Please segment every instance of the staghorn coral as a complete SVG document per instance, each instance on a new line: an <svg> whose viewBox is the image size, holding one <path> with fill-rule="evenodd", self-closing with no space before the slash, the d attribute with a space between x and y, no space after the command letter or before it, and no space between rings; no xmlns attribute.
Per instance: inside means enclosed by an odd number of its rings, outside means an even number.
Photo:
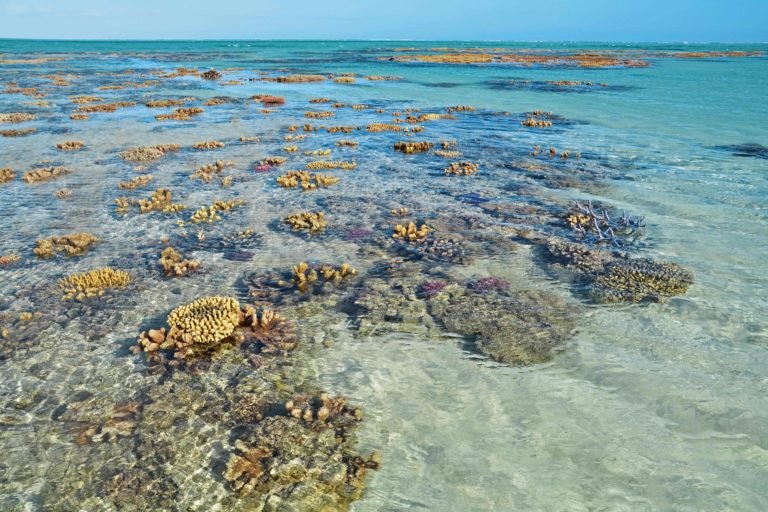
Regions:
<svg viewBox="0 0 768 512"><path fill-rule="evenodd" d="M56 144L57 149L64 151L70 151L82 149L84 146L84 142L80 141L67 141L65 142Z"/></svg>
<svg viewBox="0 0 768 512"><path fill-rule="evenodd" d="M155 160L165 155L166 153L178 151L181 146L177 144L165 144L161 145L136 147L126 150L120 153L121 158L127 161L136 162L142 162Z"/></svg>
<svg viewBox="0 0 768 512"><path fill-rule="evenodd" d="M22 180L28 183L35 183L48 181L70 173L71 171L65 167L61 166L50 166L52 167L36 168L24 173L22 177Z"/></svg>
<svg viewBox="0 0 768 512"><path fill-rule="evenodd" d="M100 241L99 238L87 233L73 233L63 236L37 240L34 254L40 258L50 258L58 253L62 253L68 256L78 256L83 254L89 250L94 245Z"/></svg>
<svg viewBox="0 0 768 512"><path fill-rule="evenodd" d="M82 273L76 273L58 281L58 285L63 293L63 299L71 299L82 300L103 295L107 290L112 289L122 288L128 285L131 279L130 274L126 271L114 269L110 267L105 267Z"/></svg>
<svg viewBox="0 0 768 512"><path fill-rule="evenodd" d="M314 170L329 170L334 169L351 170L355 169L357 165L355 161L314 161L310 162L306 165L307 169Z"/></svg>
<svg viewBox="0 0 768 512"><path fill-rule="evenodd" d="M691 272L674 263L654 261L650 259L629 259L613 261L607 264L604 271L597 275L591 289L591 294L594 300L601 303L628 302L632 303L649 302L662 302L670 297L684 294L692 283L694 278Z"/></svg>
<svg viewBox="0 0 768 512"><path fill-rule="evenodd" d="M290 224L294 230L307 230L311 232L317 232L323 229L327 226L323 212L302 212L289 215L285 220L286 223Z"/></svg>
<svg viewBox="0 0 768 512"><path fill-rule="evenodd" d="M214 149L221 148L225 147L225 143L218 141L203 141L192 144L193 149L202 150Z"/></svg>
<svg viewBox="0 0 768 512"><path fill-rule="evenodd" d="M230 201L216 200L209 207L203 206L191 216L190 220L193 224L204 223L212 223L221 220L221 218L218 214L218 212L228 211L236 207L243 205L245 201L239 200L232 200Z"/></svg>
<svg viewBox="0 0 768 512"><path fill-rule="evenodd" d="M471 162L463 161L461 162L451 162L449 166L444 171L445 175L466 176L478 173L478 165Z"/></svg>
<svg viewBox="0 0 768 512"><path fill-rule="evenodd" d="M413 141L409 142L401 142L403 141L394 143L394 149L397 151L402 152L407 154L411 154L419 152L426 152L432 149L434 145L432 142L424 141L417 142Z"/></svg>
<svg viewBox="0 0 768 512"><path fill-rule="evenodd" d="M166 276L178 277L183 276L196 271L200 267L200 262L196 260L184 260L182 255L172 247L168 247L162 251L159 261L160 265L162 266Z"/></svg>
<svg viewBox="0 0 768 512"><path fill-rule="evenodd" d="M0 123L19 123L28 121L36 119L36 116L34 114L26 113L0 113Z"/></svg>
<svg viewBox="0 0 768 512"><path fill-rule="evenodd" d="M2 168L0 171L0 185L11 181L15 179L16 175L14 171L10 168Z"/></svg>
<svg viewBox="0 0 768 512"><path fill-rule="evenodd" d="M126 182L119 182L117 186L121 189L134 189L146 186L150 182L154 179L152 174L137 176Z"/></svg>
<svg viewBox="0 0 768 512"><path fill-rule="evenodd" d="M422 224L419 228L414 222L410 222L405 226L399 224L394 227L392 237L394 239L419 242L424 240L431 230L426 224Z"/></svg>

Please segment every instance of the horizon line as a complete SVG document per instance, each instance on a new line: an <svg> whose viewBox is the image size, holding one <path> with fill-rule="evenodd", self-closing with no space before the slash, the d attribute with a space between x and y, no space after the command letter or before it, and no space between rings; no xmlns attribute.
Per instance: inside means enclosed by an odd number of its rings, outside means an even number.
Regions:
<svg viewBox="0 0 768 512"><path fill-rule="evenodd" d="M550 40L500 39L428 39L406 38L372 38L368 39L350 38L225 38L221 39L207 38L198 39L188 38L154 38L150 39L122 38L107 39L97 38L38 38L16 37L0 37L0 41L47 41L54 42L58 41L73 42L231 42L270 42L274 41L291 42L317 42L321 41L344 42L470 42L493 43L603 43L626 44L768 44L768 41L688 41L676 40L662 41L640 40L602 40L554 39Z"/></svg>

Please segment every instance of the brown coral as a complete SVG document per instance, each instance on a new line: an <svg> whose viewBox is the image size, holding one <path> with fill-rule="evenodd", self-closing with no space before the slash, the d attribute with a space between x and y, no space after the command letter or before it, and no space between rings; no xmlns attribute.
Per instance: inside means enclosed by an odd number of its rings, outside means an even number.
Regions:
<svg viewBox="0 0 768 512"><path fill-rule="evenodd" d="M432 149L434 145L434 143L427 141L413 142L401 142L403 141L394 143L394 149L397 151L402 152L407 154L411 154L421 152L426 152Z"/></svg>
<svg viewBox="0 0 768 512"><path fill-rule="evenodd" d="M80 141L67 141L65 142L56 144L57 149L64 151L71 151L81 149L84 147L84 142Z"/></svg>
<svg viewBox="0 0 768 512"><path fill-rule="evenodd" d="M291 214L284 220L295 230L307 230L311 232L316 232L324 229L327 225L323 212L300 212L302 213Z"/></svg>
<svg viewBox="0 0 768 512"><path fill-rule="evenodd" d="M58 253L63 253L69 256L78 256L83 254L88 251L91 247L100 241L99 238L87 233L73 233L63 236L37 240L34 254L41 258L49 258Z"/></svg>
<svg viewBox="0 0 768 512"><path fill-rule="evenodd" d="M22 180L28 183L34 183L48 181L70 173L70 170L62 166L50 166L52 167L36 168L27 172L22 176Z"/></svg>
<svg viewBox="0 0 768 512"><path fill-rule="evenodd" d="M218 141L203 141L195 143L192 147L195 149L201 150L216 149L225 147L225 143Z"/></svg>
<svg viewBox="0 0 768 512"><path fill-rule="evenodd" d="M464 161L462 162L452 162L444 171L446 175L466 176L478 173L478 165L471 162Z"/></svg>
<svg viewBox="0 0 768 512"><path fill-rule="evenodd" d="M162 251L159 263L163 268L166 276L180 277L196 271L200 267L200 262L196 260L187 260L183 259L183 256L172 247L168 247Z"/></svg>
<svg viewBox="0 0 768 512"><path fill-rule="evenodd" d="M33 114L25 113L0 113L0 123L19 123L33 120L37 117Z"/></svg>
<svg viewBox="0 0 768 512"><path fill-rule="evenodd" d="M137 176L126 182L119 182L117 186L121 189L134 189L146 186L150 182L154 179L152 174Z"/></svg>
<svg viewBox="0 0 768 512"><path fill-rule="evenodd" d="M10 168L2 168L0 171L0 184L6 183L15 179L16 175L14 171Z"/></svg>

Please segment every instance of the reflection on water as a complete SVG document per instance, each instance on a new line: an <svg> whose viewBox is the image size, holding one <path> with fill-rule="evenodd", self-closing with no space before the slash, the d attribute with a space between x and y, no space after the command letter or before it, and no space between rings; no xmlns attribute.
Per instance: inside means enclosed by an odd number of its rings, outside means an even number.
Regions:
<svg viewBox="0 0 768 512"><path fill-rule="evenodd" d="M764 357L766 342L766 159L768 108L760 99L766 78L765 58L658 59L645 69L532 68L391 62L394 48L378 43L337 43L309 48L306 43L175 43L161 51L151 43L71 43L48 60L44 43L3 42L4 59L0 113L32 113L35 119L0 124L0 130L36 130L0 138L0 168L12 168L16 176L0 186L0 424L0 503L2 510L254 510L436 510L759 510L768 507L763 489L768 472ZM211 356L185 360L132 354L139 333L163 326L171 309L209 295L229 296L282 314L300 339L296 348L262 332ZM59 278L108 266L130 272L130 283L90 299L62 300ZM352 80L280 84L260 78L291 74L357 73ZM97 243L53 242L59 253L40 259L40 239L90 233ZM49 181L26 183L24 172L59 166L70 171ZM284 220L299 212L324 212L316 232ZM178 67L221 70L222 78L208 81ZM135 162L120 156L132 148L160 145ZM430 142L405 155L392 149L400 141ZM636 257L670 263L637 273ZM201 108L176 120L155 119L178 108ZM168 246L179 252L165 271L159 260ZM551 120L553 125L536 129L520 125L529 118ZM151 108L149 101L186 97L192 100ZM63 152L56 144L82 140L83 148ZM283 96L286 104L260 102L261 95ZM81 107L120 103L110 113ZM296 184L275 179L293 169ZM629 302L599 304L607 296ZM79 107L87 120L70 119ZM403 80L368 80L370 74Z"/></svg>

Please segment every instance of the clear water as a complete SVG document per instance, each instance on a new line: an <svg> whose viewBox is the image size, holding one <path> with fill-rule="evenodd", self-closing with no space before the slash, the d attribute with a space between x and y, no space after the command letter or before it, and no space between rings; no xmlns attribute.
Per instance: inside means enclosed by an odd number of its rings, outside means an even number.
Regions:
<svg viewBox="0 0 768 512"><path fill-rule="evenodd" d="M647 217L647 239L637 254L673 261L693 270L697 279L686 295L658 305L592 306L544 271L528 246L479 254L472 263L441 268L453 281L492 274L511 281L516 288L545 288L571 301L579 315L577 334L550 363L520 368L492 364L470 352L458 337L383 332L363 337L354 329L354 316L331 310L306 320L303 339L316 350L298 355L320 386L363 407L367 417L359 433L362 448L382 451L383 468L369 477L366 493L353 510L768 510L768 365L768 208L768 159L738 156L724 146L752 143L768 146L767 58L653 59L650 68L596 69L431 65L382 61L400 46L503 46L498 43L267 42L41 42L0 40L0 59L58 56L64 60L35 64L3 64L2 81L44 89L49 107L23 105L30 97L0 94L0 112L36 112L37 120L0 129L37 127L35 135L0 139L0 166L23 172L46 160L65 165L75 172L54 182L30 186L18 180L0 186L1 253L22 254L23 264L0 269L0 308L11 313L58 308L45 287L66 274L109 264L136 271L140 285L127 300L112 304L109 322L96 332L77 318L62 318L0 362L0 508L7 510L71 510L64 494L93 485L100 467L138 457L121 442L84 448L73 443L72 427L57 420L55 411L85 393L107 404L150 396L159 379L125 349L150 319L162 318L171 308L207 294L243 294L236 281L246 271L287 268L299 261L349 261L365 273L377 262L359 248L367 242L345 240L341 232L311 240L279 228L279 219L300 209L325 208L335 225L386 231L388 209L404 204L424 217L473 215L502 229L510 226L476 207L454 200L456 194L474 191L497 200L567 205L571 199L593 199ZM305 194L276 187L273 173L253 173L254 162L281 151L286 125L304 123L303 111L325 109L306 100L320 96L387 109L387 115L345 108L314 124L361 125L390 119L389 112L406 108L438 109L460 104L478 108L454 121L431 121L416 139L456 139L467 158L478 162L482 172L465 180L442 177L440 158L405 157L390 150L398 135L358 132L342 137L319 133L298 144L301 150L331 147L333 159L356 159L355 172L336 171L343 182L326 190ZM264 238L252 262L229 261L212 251L190 251L207 269L205 276L165 281L153 266L162 236L178 236L177 217L137 216L127 220L113 213L117 196L146 197L158 187L167 187L192 209L220 198L241 198L248 203L221 224L204 228L208 235L252 227ZM166 470L177 485L177 510L240 510L225 482L210 467L229 435L226 426L206 424L206 441L201 441L192 420L166 440L190 451L189 459ZM278 84L258 81L226 86L189 77L161 81L155 88L95 91L102 84L150 79L149 70L180 67L233 68L224 79L258 77L259 71L403 76L396 82ZM248 98L258 92L286 96L287 105L266 116L243 102L209 108L191 123L157 122L144 100L175 96ZM533 162L532 145L582 153L582 163L598 177L575 188L558 188L509 171L510 162ZM155 180L148 188L123 194L115 185L137 174L116 153L131 146L172 142L187 146L204 139L228 141L226 149L202 153L187 149L149 165ZM74 231L96 233L104 241L83 258L38 262L31 253L36 239ZM138 106L71 122L69 97L80 93L136 101ZM198 166L219 159L233 160L233 187L226 189L190 181L187 176ZM505 80L605 82L610 86L581 93L491 86ZM576 123L532 131L518 125L523 111L550 110ZM733 49L723 45L646 45L639 49L700 51ZM515 44L520 48L600 49L600 44ZM85 151L62 154L54 145L65 140L84 140ZM74 74L70 87L50 87L43 75ZM115 505L87 496L81 510L113 510ZM359 150L333 147L337 138L360 140ZM286 168L297 168L313 158L297 154ZM74 192L68 201L51 194L64 186ZM259 144L236 144L240 136L259 136ZM205 375L201 381L214 388L223 376ZM737 48L767 51L767 45Z"/></svg>

